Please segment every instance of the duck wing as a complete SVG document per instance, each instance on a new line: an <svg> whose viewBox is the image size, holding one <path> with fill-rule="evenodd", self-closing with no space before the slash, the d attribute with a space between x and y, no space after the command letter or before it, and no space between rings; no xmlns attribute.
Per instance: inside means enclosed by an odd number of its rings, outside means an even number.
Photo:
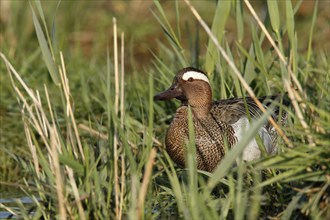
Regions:
<svg viewBox="0 0 330 220"><path fill-rule="evenodd" d="M233 124L243 117L249 114L251 118L257 119L262 115L262 111L260 109L251 97L247 97L243 98L234 98L219 100L214 102L210 111L213 116L219 120L225 122L229 124ZM272 108L273 112L272 117L277 120L280 108L280 103L287 106L290 104L288 98L282 95L276 95L272 96L264 96L257 99L263 104L266 109L270 107L273 104Z"/></svg>

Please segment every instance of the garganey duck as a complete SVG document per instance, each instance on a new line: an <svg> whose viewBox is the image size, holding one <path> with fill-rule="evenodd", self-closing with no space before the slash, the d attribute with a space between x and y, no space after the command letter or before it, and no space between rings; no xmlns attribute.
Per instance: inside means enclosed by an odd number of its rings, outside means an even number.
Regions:
<svg viewBox="0 0 330 220"><path fill-rule="evenodd" d="M250 116L255 119L261 116L261 111L251 97L242 98L234 98L216 101L212 101L212 93L209 81L207 75L202 71L192 67L188 67L179 71L175 77L172 84L169 89L154 96L154 100L168 100L174 98L179 99L182 104L176 111L175 115L167 131L165 140L166 150L174 162L183 168L185 165L185 150L189 135L188 124L188 104L191 108L192 112L192 118L194 126L197 162L197 168L204 171L212 172L224 156L225 152L225 140L230 148L241 140L245 131L249 129L250 124L245 106L246 102ZM268 154L276 153L276 143L277 133L268 121L258 132ZM256 140L252 139L243 151L243 160L250 161L261 157L261 153ZM266 107L271 104L274 99L278 99L279 95L270 97L263 97L259 99ZM278 109L272 116L277 119ZM282 116L282 122L286 120L285 112Z"/></svg>

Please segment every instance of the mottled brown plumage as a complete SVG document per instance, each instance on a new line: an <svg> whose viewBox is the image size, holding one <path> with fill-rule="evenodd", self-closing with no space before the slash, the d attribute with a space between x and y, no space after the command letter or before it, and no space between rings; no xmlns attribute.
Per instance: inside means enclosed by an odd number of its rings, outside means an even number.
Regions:
<svg viewBox="0 0 330 220"><path fill-rule="evenodd" d="M195 135L195 143L197 147L196 152L197 168L203 170L212 171L224 155L224 142L225 134L227 134L228 140L227 140L230 146L236 142L233 129L228 124L216 119L211 113L206 116L208 117L198 118L192 113ZM188 106L182 106L178 108L167 132L165 141L166 149L171 158L178 164L183 167L185 162L185 147L188 142L189 131L188 128Z"/></svg>
<svg viewBox="0 0 330 220"><path fill-rule="evenodd" d="M245 130L245 126L247 130L249 126L246 113L245 102L247 103L249 113L252 118L260 118L261 112L252 99L247 97L245 101L241 98L234 98L212 102L212 94L209 82L205 74L201 70L189 67L179 71L175 77L171 87L167 90L155 96L154 100L167 100L173 98L181 100L182 104L177 110L173 119L168 129L165 140L166 150L172 159L179 165L185 167L185 150L189 139L188 118L188 104L191 108L195 135L197 169L208 171L213 171L219 162L224 156L225 152L225 141L230 148L235 145L244 134ZM277 134L268 122L259 132L269 153L274 152L276 148L275 142ZM260 157L260 151L254 139L254 142L249 143L243 155L243 159L250 160ZM261 102L265 103L265 106L269 105L277 96L272 97L266 97L260 98ZM277 114L274 114L275 119Z"/></svg>

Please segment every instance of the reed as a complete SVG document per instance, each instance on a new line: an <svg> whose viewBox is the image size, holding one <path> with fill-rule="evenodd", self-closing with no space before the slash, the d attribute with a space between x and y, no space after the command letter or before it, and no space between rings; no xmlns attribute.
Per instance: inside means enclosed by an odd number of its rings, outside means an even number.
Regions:
<svg viewBox="0 0 330 220"><path fill-rule="evenodd" d="M31 18L39 48L25 60L22 69L19 62L9 58L11 53L0 52L2 72L8 72L7 76L12 101L3 101L19 108L21 129L12 131L24 136L24 157L13 149L0 148L7 155L17 164L25 175L16 183L1 180L0 185L18 189L32 200L32 204L24 204L19 199L15 202L18 209L13 209L10 205L0 204L0 209L9 212L17 218L72 219L155 219L171 218L194 219L250 219L267 218L296 219L301 218L328 219L330 215L329 192L330 185L329 166L330 162L329 137L330 129L329 100L329 49L314 52L312 42L314 38L318 11L318 2L314 7L310 30L306 35L308 44L305 53L300 52L301 37L297 33L296 13L302 3L266 1L266 18L262 18L253 4L248 1L228 1L208 2L214 12L211 19L203 11L203 5L189 0L165 3L154 0L151 12L163 33L165 40L157 44L159 50L151 52L153 59L141 70L133 68L140 58L124 54L130 47L128 35L121 32L122 17L113 18L111 30L113 42L108 44L86 64L81 51L77 51L78 58L72 58L69 53L53 40L47 16L39 0L30 2ZM198 171L194 159L196 153L192 123L189 119L189 142L187 146L187 169L179 168L173 163L164 149L164 137L168 122L179 103L153 103L154 91L161 91L170 85L174 71L185 66L193 66L205 69L208 73L216 99L234 96L256 96L287 92L292 102L292 108L281 107L281 111L288 111L288 126L280 126L278 122L272 121L280 135L278 154L247 163L242 161L241 154L246 144L257 134L259 129L270 117L270 113L265 111L261 118L254 122L242 141L232 150L227 149L227 154L213 173ZM48 80L43 83L26 74L27 65L31 65ZM236 26L237 40L231 43L225 29L233 19ZM64 9L56 5L58 13ZM190 22L182 25L188 17ZM246 43L245 38L250 38L250 42ZM174 23L169 16L174 15Z"/></svg>

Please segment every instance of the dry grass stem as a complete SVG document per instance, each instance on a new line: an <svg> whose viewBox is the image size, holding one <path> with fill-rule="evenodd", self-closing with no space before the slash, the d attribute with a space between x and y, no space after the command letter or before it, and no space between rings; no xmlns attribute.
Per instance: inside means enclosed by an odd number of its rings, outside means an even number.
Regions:
<svg viewBox="0 0 330 220"><path fill-rule="evenodd" d="M47 102L49 110L50 116L51 116L52 124L55 124L55 120L54 115L53 113L51 104L48 91L47 87L44 83L44 88Z"/></svg>
<svg viewBox="0 0 330 220"><path fill-rule="evenodd" d="M32 91L25 83L17 72L11 64L7 59L4 54L0 52L0 55L4 61L6 65L8 70L9 70L9 73L13 74L15 77L19 82L31 98L36 105L38 102ZM15 87L15 84L12 85ZM14 83L13 81L12 79L12 83ZM39 105L38 107L40 107Z"/></svg>
<svg viewBox="0 0 330 220"><path fill-rule="evenodd" d="M41 116L38 110L37 108L36 111L37 117L39 121L39 123L44 132L46 137L48 137L48 130L46 125L46 121L47 121L46 115L42 114ZM36 94L38 102L39 105L42 106L42 104L39 92L40 91L36 90Z"/></svg>
<svg viewBox="0 0 330 220"><path fill-rule="evenodd" d="M79 128L90 133L93 136L98 139L99 138L103 140L108 140L108 136L105 134L104 134L99 131L97 131L91 128L86 125L83 124L79 124L78 127Z"/></svg>
<svg viewBox="0 0 330 220"><path fill-rule="evenodd" d="M121 78L120 83L121 81L120 90L120 112L121 128L124 129L124 119L125 115L124 106L125 101L124 96L124 50L124 33L121 33ZM121 183L119 207L119 216L121 219L122 215L122 211L124 203L125 182L125 168L126 170L125 163L125 158L123 154L121 157Z"/></svg>
<svg viewBox="0 0 330 220"><path fill-rule="evenodd" d="M154 137L152 137L153 142L158 146L163 146L163 144L158 140Z"/></svg>
<svg viewBox="0 0 330 220"><path fill-rule="evenodd" d="M35 116L35 114L34 114L31 106L29 105L28 105L27 101L22 94L19 89L15 86L14 85L14 89L19 98L23 103L23 108L24 106L27 110L31 119L32 119L31 125L33 126L41 137L45 145L48 152L51 152L51 150L47 139ZM50 127L49 124L48 127Z"/></svg>
<svg viewBox="0 0 330 220"><path fill-rule="evenodd" d="M67 110L69 114L68 116L70 117L76 138L76 139L80 153L80 155L84 163L85 163L85 158L84 153L80 139L79 133L77 127L71 104L70 99L71 96L70 91L68 80L67 78L65 66L62 52L60 52L61 63L62 67L62 72L60 67L59 70L61 77L62 84L67 103ZM72 146L75 146L74 142L73 144L72 142Z"/></svg>
<svg viewBox="0 0 330 220"><path fill-rule="evenodd" d="M26 138L28 147L29 147L33 161L34 166L37 177L40 178L40 174L39 163L36 148L32 141L29 127L27 123L28 123L24 117L24 108L22 108L22 117L24 128Z"/></svg>
<svg viewBox="0 0 330 220"><path fill-rule="evenodd" d="M117 32L117 27L116 18L113 18L113 28L114 48L114 63L115 83L115 104L114 106L116 118L114 121L114 144L113 148L114 152L114 172L115 192L115 209L116 219L121 219L121 216L119 216L119 197L118 168L118 148L117 150L118 144L118 131L116 119L117 119L119 107L119 80L118 71L119 73L118 66L118 53Z"/></svg>
<svg viewBox="0 0 330 220"><path fill-rule="evenodd" d="M60 166L57 149L60 144L57 142L55 134L56 130L54 126L50 131L50 138L52 153L52 157L53 164L52 162L53 169L55 173L55 184L57 195L58 202L59 216L60 219L65 219L67 218L66 209L66 203L63 188L63 181Z"/></svg>
<svg viewBox="0 0 330 220"><path fill-rule="evenodd" d="M91 128L86 125L82 124L79 124L78 127L83 130L89 132L90 134L91 135L97 138L99 138L103 140L108 140L108 136L105 134L95 130ZM138 149L136 145L131 141L127 140L127 142L130 146L132 149L136 150ZM162 143L158 140L155 138L153 138L153 140L158 146L162 146ZM121 143L120 141L119 143Z"/></svg>
<svg viewBox="0 0 330 220"><path fill-rule="evenodd" d="M121 186L120 193L121 191L120 198L119 215L120 216L122 216L122 212L124 203L125 185L126 185L125 172L126 174L125 169L126 169L125 164L125 159L123 153L121 156L121 169L122 167L121 174Z"/></svg>
<svg viewBox="0 0 330 220"><path fill-rule="evenodd" d="M20 217L15 213L17 212L13 211L14 210L6 206L1 203L0 204L0 208L5 210L13 215L13 216L18 217Z"/></svg>
<svg viewBox="0 0 330 220"><path fill-rule="evenodd" d="M83 207L81 201L78 188L76 183L75 180L74 176L73 171L69 166L66 166L66 169L69 177L69 181L74 195L76 204L78 209L80 219L86 219Z"/></svg>
<svg viewBox="0 0 330 220"><path fill-rule="evenodd" d="M137 215L139 219L142 219L142 213L144 209L144 205L145 197L147 192L148 186L152 172L152 168L154 164L154 162L156 155L157 152L155 148L152 148L146 166L145 174L144 175L139 193L137 209Z"/></svg>
<svg viewBox="0 0 330 220"><path fill-rule="evenodd" d="M121 76L120 97L120 109L121 117L120 115L121 125L122 130L124 127L124 119L125 115L124 106L125 101L124 96L124 83L125 85L124 78L124 33L121 33Z"/></svg>
<svg viewBox="0 0 330 220"><path fill-rule="evenodd" d="M51 123L52 125L56 125L54 115L53 113L51 104L48 92L47 86L44 83L44 86L45 94L48 106L49 111L51 118ZM56 137L57 143L60 143L60 140L58 132L54 132L54 134ZM58 150L61 154L62 152L62 150L60 145L56 146L58 147ZM55 128L56 130L56 127Z"/></svg>
<svg viewBox="0 0 330 220"><path fill-rule="evenodd" d="M38 123L38 120L33 112L32 107L28 105L27 101L22 94L16 85L13 79L12 74L13 74L18 81L22 86L32 100L33 103L36 111L38 112L39 111L43 116L43 118L46 118L42 107L41 104L35 96L31 89L27 86L14 68L4 55L4 54L0 52L0 55L4 61L8 70L11 80L12 85L14 89L18 96L18 100L21 100L23 103L23 108L26 108L32 120L32 124L42 138L49 152L50 150L49 145L46 137L47 137L40 123ZM48 122L49 121L43 121L48 124L47 125L48 129L50 126Z"/></svg>

